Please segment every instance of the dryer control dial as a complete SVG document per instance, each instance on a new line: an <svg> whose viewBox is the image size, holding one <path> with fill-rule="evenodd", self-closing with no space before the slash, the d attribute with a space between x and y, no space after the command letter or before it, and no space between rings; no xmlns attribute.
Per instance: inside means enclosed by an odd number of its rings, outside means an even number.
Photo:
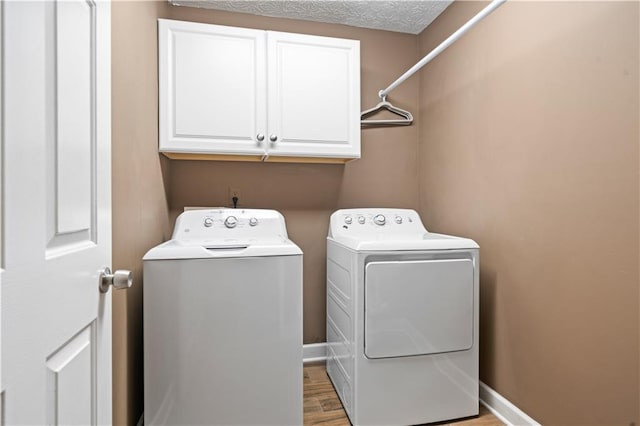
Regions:
<svg viewBox="0 0 640 426"><path fill-rule="evenodd" d="M360 224L364 224L365 222L365 218L364 216L360 216L358 217L358 221Z"/></svg>
<svg viewBox="0 0 640 426"><path fill-rule="evenodd" d="M250 226L257 226L258 222L257 218L253 217L251 218L250 218L249 222Z"/></svg>
<svg viewBox="0 0 640 426"><path fill-rule="evenodd" d="M224 223L227 228L232 228L236 227L238 221L236 217L234 216L229 216L225 219Z"/></svg>
<svg viewBox="0 0 640 426"><path fill-rule="evenodd" d="M211 227L213 225L214 221L212 218L208 217L204 219L204 226L207 227Z"/></svg>
<svg viewBox="0 0 640 426"><path fill-rule="evenodd" d="M395 222L398 224L402 224L403 220L401 216L396 216L395 218Z"/></svg>
<svg viewBox="0 0 640 426"><path fill-rule="evenodd" d="M386 219L384 215L380 214L377 214L373 219L374 223L381 226L385 224L386 223Z"/></svg>
<svg viewBox="0 0 640 426"><path fill-rule="evenodd" d="M347 224L351 224L352 222L352 218L351 216L347 216L344 218L344 222Z"/></svg>

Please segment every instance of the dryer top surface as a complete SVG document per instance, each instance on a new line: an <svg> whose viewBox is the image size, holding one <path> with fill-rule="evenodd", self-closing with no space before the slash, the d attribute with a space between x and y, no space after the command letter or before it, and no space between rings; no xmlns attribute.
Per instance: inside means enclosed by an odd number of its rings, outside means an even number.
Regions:
<svg viewBox="0 0 640 426"><path fill-rule="evenodd" d="M470 239L428 232L423 225L417 212L409 209L379 208L368 208L364 209L345 209L336 211L331 215L328 239L357 251L427 250L474 249L479 248L478 244Z"/></svg>

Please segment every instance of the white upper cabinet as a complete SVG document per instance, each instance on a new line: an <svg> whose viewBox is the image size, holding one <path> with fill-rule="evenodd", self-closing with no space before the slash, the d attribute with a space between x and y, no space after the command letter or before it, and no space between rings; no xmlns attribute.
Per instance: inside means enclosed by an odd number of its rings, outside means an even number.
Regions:
<svg viewBox="0 0 640 426"><path fill-rule="evenodd" d="M160 150L171 158L203 158L240 160L343 162L360 156L360 76L359 41L165 20L159 20Z"/></svg>

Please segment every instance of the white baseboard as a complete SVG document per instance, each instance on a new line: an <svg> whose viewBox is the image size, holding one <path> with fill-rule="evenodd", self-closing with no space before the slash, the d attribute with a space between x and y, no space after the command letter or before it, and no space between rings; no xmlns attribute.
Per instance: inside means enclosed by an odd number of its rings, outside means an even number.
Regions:
<svg viewBox="0 0 640 426"><path fill-rule="evenodd" d="M303 364L315 363L325 361L326 359L326 351L327 343L317 343L313 344L303 344Z"/></svg>
<svg viewBox="0 0 640 426"><path fill-rule="evenodd" d="M481 403L487 407L492 413L508 426L540 426L540 424L490 387L482 382L480 382L479 394Z"/></svg>
<svg viewBox="0 0 640 426"><path fill-rule="evenodd" d="M484 405L497 417L508 426L539 426L541 425L497 392L482 382L479 382L479 392L480 402ZM303 363L306 364L326 361L326 343L316 343L314 344L307 344L303 345Z"/></svg>

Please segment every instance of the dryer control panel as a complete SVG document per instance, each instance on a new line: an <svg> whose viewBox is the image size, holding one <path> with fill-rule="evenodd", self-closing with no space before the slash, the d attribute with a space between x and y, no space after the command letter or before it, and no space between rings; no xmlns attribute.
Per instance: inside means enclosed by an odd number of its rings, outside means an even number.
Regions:
<svg viewBox="0 0 640 426"><path fill-rule="evenodd" d="M424 227L417 212L409 209L367 208L365 209L345 209L334 212L331 217L330 222L329 237L335 238L346 237L364 240L397 239L422 239L427 231Z"/></svg>

